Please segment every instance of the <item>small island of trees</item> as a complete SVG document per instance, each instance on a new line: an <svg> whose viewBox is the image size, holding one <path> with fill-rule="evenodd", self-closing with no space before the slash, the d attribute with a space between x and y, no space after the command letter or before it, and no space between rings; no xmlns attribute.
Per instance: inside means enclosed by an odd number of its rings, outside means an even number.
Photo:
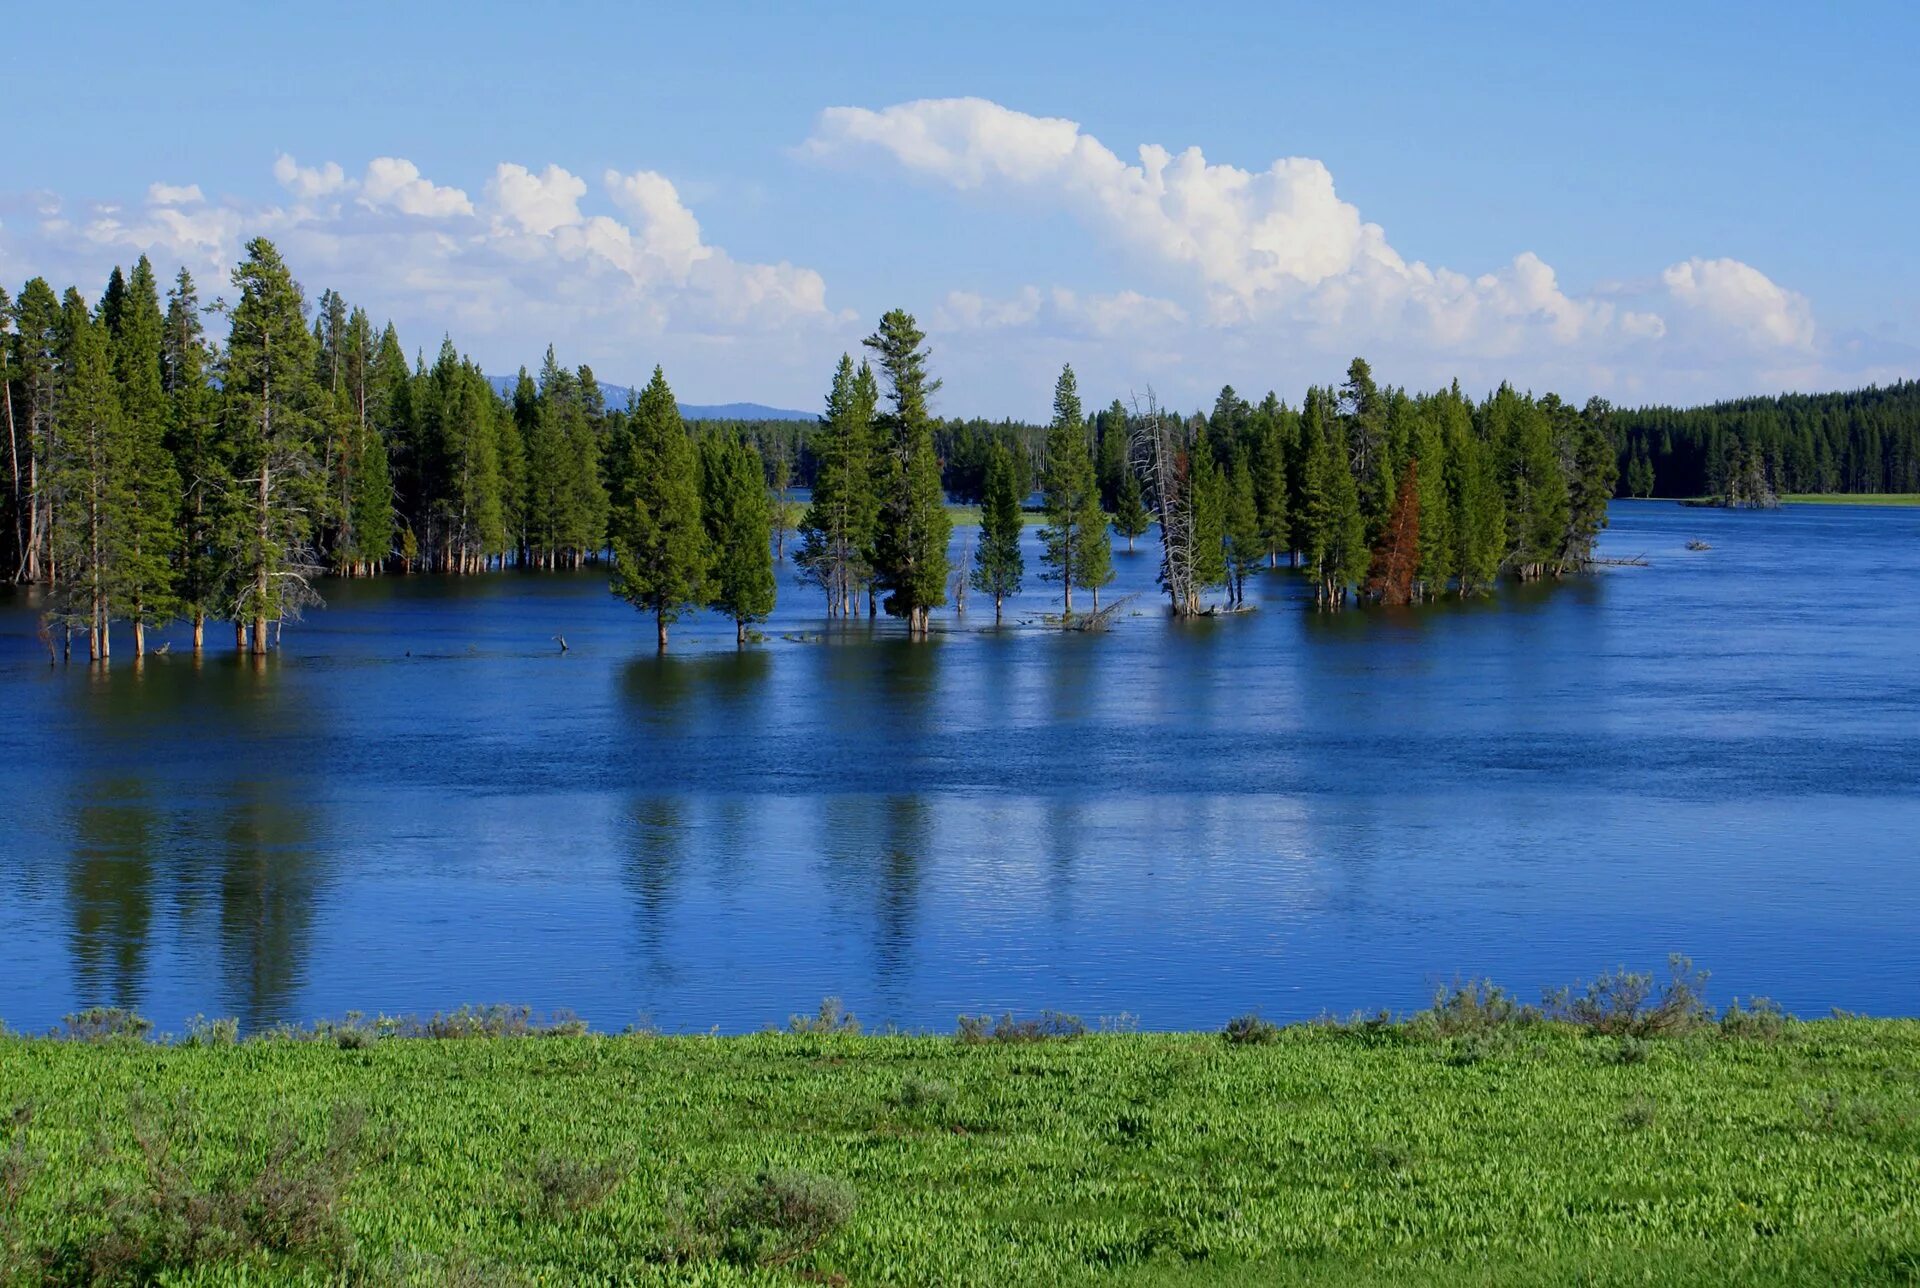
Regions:
<svg viewBox="0 0 1920 1288"><path fill-rule="evenodd" d="M1587 566L1623 461L1636 460L1604 400L1578 407L1504 385L1475 403L1458 386L1423 394L1381 384L1357 357L1339 385L1310 388L1297 408L1270 392L1254 404L1225 387L1208 413L1177 414L1145 390L1087 415L1072 368L1060 372L1047 426L938 419L928 339L908 312L888 311L856 356L839 358L818 422L685 422L663 372L615 408L588 367L563 368L550 347L540 368L498 387L448 339L410 363L395 331L327 290L312 308L272 242L255 238L231 278L236 300L207 306L184 269L164 294L148 260L114 271L95 304L35 277L1 305L0 378L10 474L0 505L0 557L11 580L40 587L50 654L107 659L116 625L143 654L151 629L184 620L201 650L208 621L232 623L237 649L259 656L318 594L320 578L607 567L611 589L652 619L663 650L674 622L699 607L723 613L743 644L772 612L791 516L788 487L810 487L792 560L832 617L887 614L924 637L934 612L973 589L1002 609L1034 577L1057 591L1059 622L1098 617L1117 557L1157 531L1160 584L1176 617L1236 610L1262 569L1301 569L1322 609L1485 594L1502 575L1534 581ZM979 532L954 560L950 502L980 504ZM1040 567L1025 567L1025 500L1038 488Z"/></svg>

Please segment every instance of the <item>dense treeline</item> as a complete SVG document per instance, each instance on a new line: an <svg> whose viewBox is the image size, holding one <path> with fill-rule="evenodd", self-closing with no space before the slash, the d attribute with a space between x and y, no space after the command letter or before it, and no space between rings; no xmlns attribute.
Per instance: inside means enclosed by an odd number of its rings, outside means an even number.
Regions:
<svg viewBox="0 0 1920 1288"><path fill-rule="evenodd" d="M1696 408L1649 407L1615 413L1622 494L1641 497L1737 496L1761 484L1773 493L1876 493L1920 491L1920 381L1907 381L1849 392L1738 399Z"/></svg>
<svg viewBox="0 0 1920 1288"><path fill-rule="evenodd" d="M975 588L1001 605L1026 576L1019 538L1027 497L1040 492L1041 579L1059 586L1061 617L1100 612L1100 590L1113 579L1112 540L1161 533L1160 581L1179 615L1244 603L1247 577L1262 567L1305 566L1323 606L1483 592L1504 571L1527 580L1585 563L1615 487L1618 432L1604 401L1576 408L1504 386L1476 405L1457 388L1420 396L1377 384L1358 358L1340 388L1311 388L1297 410L1270 393L1256 406L1224 388L1211 413L1179 417L1148 401L1085 413L1072 369L1061 372L1049 425L935 420L927 340L910 314L890 311L865 343L868 361L841 358L819 422L684 423L662 370L622 408L609 408L591 369L563 367L550 347L536 377L523 368L504 394L445 338L431 363L330 290L310 306L273 244L256 238L231 276L237 299L206 306L185 270L163 294L149 262L113 272L95 306L36 277L0 306L9 485L0 503L0 549L14 580L44 586L47 624L105 659L114 623L130 626L137 655L151 626L185 619L199 648L208 620L232 622L238 648L265 653L284 621L315 601L318 576L568 568L611 559L613 590L653 616L662 648L672 622L698 606L723 611L743 641L771 612L788 523L787 489L812 488L794 559L836 616L885 611L925 635L931 611ZM952 559L949 497L982 503L981 533Z"/></svg>

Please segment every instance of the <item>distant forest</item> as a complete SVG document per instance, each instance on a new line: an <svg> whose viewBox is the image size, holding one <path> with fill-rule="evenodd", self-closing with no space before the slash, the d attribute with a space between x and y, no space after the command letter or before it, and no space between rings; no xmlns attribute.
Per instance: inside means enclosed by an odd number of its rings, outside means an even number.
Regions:
<svg viewBox="0 0 1920 1288"><path fill-rule="evenodd" d="M1920 493L1920 382L1911 380L1849 392L1744 398L1693 408L1650 407L1614 411L1622 495L1672 497L1720 496L1755 464L1776 493Z"/></svg>
<svg viewBox="0 0 1920 1288"><path fill-rule="evenodd" d="M1022 587L1021 511L1037 501L1044 514L1040 579L1058 586L1062 621L1099 610L1099 589L1111 579L1110 542L1157 535L1161 585L1176 616L1239 607L1249 574L1283 565L1305 570L1322 607L1485 593L1501 577L1550 577L1587 565L1611 496L1711 494L1733 479L1794 491L1920 490L1920 386L1730 403L1687 411L1570 404L1503 386L1475 402L1457 387L1423 394L1380 383L1357 357L1342 384L1310 388L1297 408L1270 392L1255 403L1224 387L1209 410L1179 415L1145 394L1085 415L1072 369L1061 372L1048 425L935 418L927 337L898 309L862 345L871 360L842 357L817 420L684 421L663 372L613 407L591 369L546 358L500 386L445 338L430 359L329 289L311 303L272 243L256 238L232 276L234 302L207 305L184 269L165 291L147 259L112 273L95 303L36 277L0 304L0 408L8 452L0 512L0 566L11 581L38 586L49 646L105 658L115 623L130 629L136 656L149 628L185 620L199 649L207 621L232 622L237 648L260 654L318 593L317 578L608 565L612 589L655 618L662 648L671 622L694 607L715 607L737 622L742 643L773 608L775 563L790 558L835 614L888 611L925 634L930 611L977 591L999 604ZM980 527L954 550L948 502L980 505Z"/></svg>

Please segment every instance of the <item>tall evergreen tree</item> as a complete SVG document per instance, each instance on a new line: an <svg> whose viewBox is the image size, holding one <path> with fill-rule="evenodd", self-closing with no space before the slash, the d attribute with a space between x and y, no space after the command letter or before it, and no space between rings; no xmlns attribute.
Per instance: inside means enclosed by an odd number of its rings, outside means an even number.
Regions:
<svg viewBox="0 0 1920 1288"><path fill-rule="evenodd" d="M233 309L222 377L228 431L233 444L234 485L231 492L235 564L233 616L236 623L251 623L251 651L258 656L268 650L268 622L297 616L302 606L319 601L312 587L312 517L317 507L315 439L318 429L312 336L305 326L301 293L273 244L262 237L250 241L232 279L241 296Z"/></svg>
<svg viewBox="0 0 1920 1288"><path fill-rule="evenodd" d="M1151 530L1152 514L1144 502L1140 481L1130 468L1122 477L1113 523L1114 530L1126 539L1128 552L1134 552L1136 539Z"/></svg>
<svg viewBox="0 0 1920 1288"><path fill-rule="evenodd" d="M703 520L695 450L662 369L658 365L638 401L632 420L632 458L627 470L632 498L618 530L612 591L655 617L659 650L666 651L670 625L701 602L711 555Z"/></svg>
<svg viewBox="0 0 1920 1288"><path fill-rule="evenodd" d="M1413 594L1424 599L1444 594L1454 574L1455 542L1448 480L1456 467L1447 455L1443 419L1435 395L1421 399L1411 457L1417 465L1419 552Z"/></svg>
<svg viewBox="0 0 1920 1288"><path fill-rule="evenodd" d="M167 402L167 441L181 489L178 516L176 589L182 612L191 624L194 652L203 649L205 620L231 601L231 562L225 543L230 535L223 521L232 477L231 445L224 432L218 395L207 378L211 358L203 331L198 291L188 271L182 268L169 294L162 351L163 385Z"/></svg>
<svg viewBox="0 0 1920 1288"><path fill-rule="evenodd" d="M1191 478L1192 531L1193 535L1192 577L1196 598L1207 589L1227 584L1229 575L1226 540L1227 479L1215 456L1206 421L1196 416L1192 455Z"/></svg>
<svg viewBox="0 0 1920 1288"><path fill-rule="evenodd" d="M1466 400L1456 384L1442 402L1456 553L1454 562L1459 593L1464 597L1491 589L1506 551L1506 508L1491 446L1480 437Z"/></svg>
<svg viewBox="0 0 1920 1288"><path fill-rule="evenodd" d="M55 445L50 485L62 506L63 518L50 529L50 565L60 570L53 585L52 616L70 633L77 628L86 633L89 660L106 660L110 650L109 625L114 614L121 540L132 500L127 485L126 452L105 324L94 320L76 289L69 288L62 301L59 356L61 386L53 430Z"/></svg>
<svg viewBox="0 0 1920 1288"><path fill-rule="evenodd" d="M855 594L870 575L866 557L875 508L872 461L872 401L862 394L860 377L849 355L843 354L837 367L825 410L813 439L816 468L810 503L800 525L801 543L796 561L804 573L826 592L829 615L850 615Z"/></svg>
<svg viewBox="0 0 1920 1288"><path fill-rule="evenodd" d="M1604 398L1592 397L1577 416L1562 423L1561 430L1567 440L1560 443L1560 454L1568 481L1569 500L1567 529L1560 555L1560 563L1567 568L1587 565L1599 534L1608 524L1607 505L1619 481L1619 459L1611 433L1612 408Z"/></svg>
<svg viewBox="0 0 1920 1288"><path fill-rule="evenodd" d="M1327 392L1315 389L1309 391L1302 417L1302 437L1306 444L1305 523L1305 550L1316 581L1316 602L1334 610L1343 607L1348 590L1365 572L1368 554L1365 538L1365 524L1350 463L1351 457L1342 423L1332 415L1332 398Z"/></svg>
<svg viewBox="0 0 1920 1288"><path fill-rule="evenodd" d="M1290 412L1270 390L1259 407L1250 415L1249 434L1251 441L1250 480L1257 512L1258 529L1270 567L1276 567L1280 555L1290 549L1289 490L1285 425Z"/></svg>
<svg viewBox="0 0 1920 1288"><path fill-rule="evenodd" d="M907 619L909 635L924 637L928 633L930 610L945 603L951 521L945 509L938 459L934 451L929 403L941 382L928 378L923 336L911 314L895 309L884 315L876 332L863 342L876 353L887 384L891 409L880 421L886 446L880 471L884 483L873 545L876 580L889 614Z"/></svg>
<svg viewBox="0 0 1920 1288"><path fill-rule="evenodd" d="M1069 619L1073 612L1073 589L1078 585L1093 590L1097 609L1097 588L1112 579L1110 562L1106 557L1106 522L1099 503L1099 493L1074 373L1067 365L1056 382L1053 417L1047 436L1046 460L1042 475L1042 499L1047 521L1040 534L1043 545L1043 579L1062 584L1064 612Z"/></svg>
<svg viewBox="0 0 1920 1288"><path fill-rule="evenodd" d="M178 611L174 572L181 484L168 444L169 409L163 381L164 320L151 264L143 254L127 280L111 329L113 372L120 399L121 466L126 497L125 526L118 535L116 582L117 614L132 623L136 658L145 654L145 627L174 619Z"/></svg>
<svg viewBox="0 0 1920 1288"><path fill-rule="evenodd" d="M1250 471L1245 461L1237 453L1225 476L1224 540L1230 601L1235 607L1245 603L1245 581L1248 574L1257 570L1269 558L1269 546L1263 534Z"/></svg>
<svg viewBox="0 0 1920 1288"><path fill-rule="evenodd" d="M1566 479L1560 468L1554 441L1551 407L1544 407L1503 383L1482 410L1484 438L1495 447L1500 475L1506 498L1508 547L1506 560L1524 581L1556 571L1567 530L1568 497Z"/></svg>
<svg viewBox="0 0 1920 1288"><path fill-rule="evenodd" d="M763 459L754 445L730 435L713 435L703 444L702 509L712 561L708 577L712 605L736 623L736 644L746 644L750 625L766 620L774 608L776 589L770 538L770 502Z"/></svg>
<svg viewBox="0 0 1920 1288"><path fill-rule="evenodd" d="M1004 597L1019 593L1024 573L1024 560L1021 545L1024 524L1010 453L1005 443L997 440L989 449L984 497L981 505L980 540L970 580L975 589L994 598L996 626L1002 621Z"/></svg>

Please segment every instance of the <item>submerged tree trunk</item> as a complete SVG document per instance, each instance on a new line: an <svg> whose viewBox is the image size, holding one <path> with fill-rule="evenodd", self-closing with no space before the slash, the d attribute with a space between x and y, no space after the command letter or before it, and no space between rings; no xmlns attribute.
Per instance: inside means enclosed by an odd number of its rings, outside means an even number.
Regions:
<svg viewBox="0 0 1920 1288"><path fill-rule="evenodd" d="M667 617L664 611L656 612L657 637L657 648L659 652L667 652L669 639L669 625Z"/></svg>

